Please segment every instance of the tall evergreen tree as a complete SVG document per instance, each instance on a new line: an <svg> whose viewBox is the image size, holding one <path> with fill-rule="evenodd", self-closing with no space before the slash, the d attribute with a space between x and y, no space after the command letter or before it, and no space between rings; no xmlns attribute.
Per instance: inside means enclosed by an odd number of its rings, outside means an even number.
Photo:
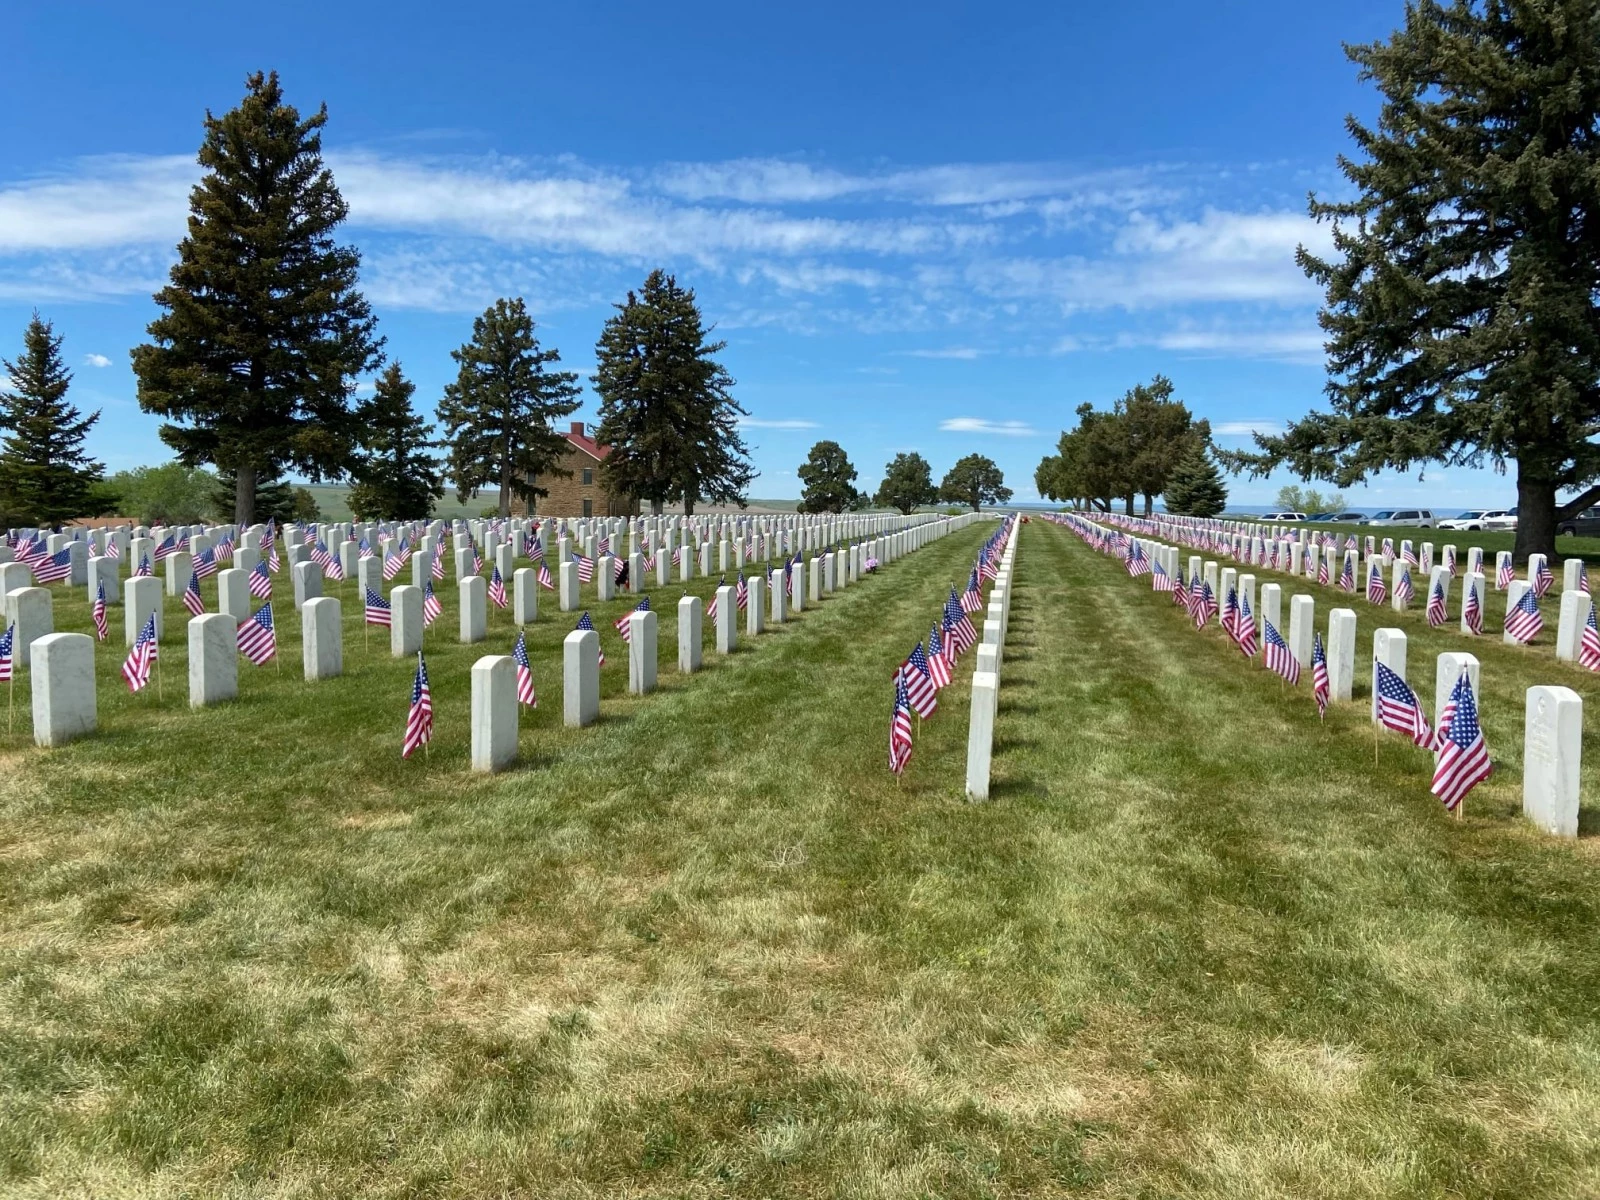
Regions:
<svg viewBox="0 0 1600 1200"><path fill-rule="evenodd" d="M1143 495L1145 516L1151 514L1154 497L1162 494L1172 471L1193 452L1194 447L1210 441L1210 426L1206 420L1195 421L1186 406L1173 398L1174 387L1170 380L1157 374L1150 383L1136 385L1117 401L1114 410L1122 422L1127 460L1125 464L1128 485L1134 493Z"/></svg>
<svg viewBox="0 0 1600 1200"><path fill-rule="evenodd" d="M904 514L910 514L919 507L937 502L938 490L933 484L930 464L917 452L900 452L886 465L884 477L875 495L875 503L883 507L892 507Z"/></svg>
<svg viewBox="0 0 1600 1200"><path fill-rule="evenodd" d="M373 401L365 407L363 447L352 470L353 483L347 501L357 519L421 520L431 516L434 501L444 493L438 459L428 452L432 428L411 406L416 386L404 378L398 362L391 362L378 380Z"/></svg>
<svg viewBox="0 0 1600 1200"><path fill-rule="evenodd" d="M992 460L979 454L970 454L958 460L942 480L940 487L941 498L951 502L967 504L975 511L985 504L1004 504L1012 498L1012 490L1004 486L1002 471Z"/></svg>
<svg viewBox="0 0 1600 1200"><path fill-rule="evenodd" d="M257 473L254 478L250 502L254 522L276 521L281 524L296 519L296 489L279 475ZM234 473L225 468L218 471L213 496L213 507L218 514L236 514L239 491L239 479Z"/></svg>
<svg viewBox="0 0 1600 1200"><path fill-rule="evenodd" d="M1171 473L1164 494L1166 510L1172 514L1212 518L1225 510L1227 499L1227 492L1220 474L1205 445L1196 445Z"/></svg>
<svg viewBox="0 0 1600 1200"><path fill-rule="evenodd" d="M66 399L72 376L62 361L61 339L36 312L24 331L23 352L16 360L2 362L12 387L0 393L0 510L8 523L48 526L88 514L104 471L101 463L91 460L84 451L85 436L99 419L99 411L85 417Z"/></svg>
<svg viewBox="0 0 1600 1200"><path fill-rule="evenodd" d="M321 130L328 119L325 105L306 120L284 100L276 73L249 78L241 105L217 119L207 112L199 162L206 172L190 194L190 218L167 284L154 298L164 312L147 327L152 340L131 352L142 409L169 418L159 433L187 465L211 463L237 482L233 513L240 524L253 522L258 477L273 478L291 468L314 480L343 474L349 465L361 430L353 397L356 378L378 367L382 356L374 319L357 286L359 255L353 247L336 245L334 233L348 211L321 156Z"/></svg>
<svg viewBox="0 0 1600 1200"><path fill-rule="evenodd" d="M1360 158L1339 160L1355 195L1338 203L1312 199L1311 214L1332 224L1333 256L1300 251L1300 264L1324 289L1331 412L1313 412L1279 436L1257 438L1258 452L1232 456L1229 464L1262 474L1283 463L1300 475L1351 486L1380 469L1408 470L1427 463L1516 465L1519 513L1514 554L1553 553L1556 522L1600 500L1600 198L1600 0L1412 0L1402 28L1385 41L1349 47L1347 53L1383 100L1375 127L1346 121ZM1558 507L1559 492L1578 493Z"/></svg>
<svg viewBox="0 0 1600 1200"><path fill-rule="evenodd" d="M560 464L568 447L564 437L556 432L551 423L578 410L580 390L575 373L545 368L560 361L558 350L542 348L535 335L535 325L521 298L498 300L473 322L473 338L451 354L459 368L456 381L447 386L438 410L450 448L447 468L461 503L489 483L499 487L499 514L509 516L513 495L530 503L549 492L536 484L537 476L570 475Z"/></svg>
<svg viewBox="0 0 1600 1200"><path fill-rule="evenodd" d="M715 358L725 347L724 342L710 342L693 291L679 286L675 277L654 269L638 293L631 292L605 325L596 348L597 367L592 382L600 398L598 440L612 449L600 469L612 490L648 500L657 515L668 501L682 501L689 514L700 501L741 504L754 473L737 422L746 412L732 396L733 378Z"/></svg>
<svg viewBox="0 0 1600 1200"><path fill-rule="evenodd" d="M858 508L865 499L854 485L858 473L837 441L824 440L816 443L809 452L807 460L796 472L804 487L798 511L802 513L840 513Z"/></svg>

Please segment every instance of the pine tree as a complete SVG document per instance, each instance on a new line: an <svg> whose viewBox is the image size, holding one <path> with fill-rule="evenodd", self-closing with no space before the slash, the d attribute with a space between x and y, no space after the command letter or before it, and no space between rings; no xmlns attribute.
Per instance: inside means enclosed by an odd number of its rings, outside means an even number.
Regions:
<svg viewBox="0 0 1600 1200"><path fill-rule="evenodd" d="M62 338L36 312L25 329L23 353L14 361L2 362L12 390L0 394L0 512L8 523L49 526L87 514L95 499L104 468L83 451L86 435L99 419L99 411L84 417L66 398L72 376L64 365L61 353Z"/></svg>
<svg viewBox="0 0 1600 1200"><path fill-rule="evenodd" d="M1360 156L1339 161L1353 198L1311 202L1311 215L1332 224L1333 255L1323 258L1301 248L1300 264L1324 289L1331 412L1313 412L1280 436L1257 438L1259 452L1230 456L1229 463L1261 475L1284 463L1298 475L1352 486L1375 471L1424 465L1516 464L1519 508L1515 554L1552 553L1557 522L1600 500L1600 174L1600 0L1416 0L1406 6L1405 25L1386 41L1346 48L1382 101L1375 127L1346 121ZM1578 493L1558 508L1557 492Z"/></svg>
<svg viewBox="0 0 1600 1200"><path fill-rule="evenodd" d="M1004 504L1012 498L1012 490L1004 486L1001 469L987 456L972 454L959 459L941 481L940 497L950 502L968 504L975 512L984 504Z"/></svg>
<svg viewBox="0 0 1600 1200"><path fill-rule="evenodd" d="M859 508L865 498L854 486L857 473L840 444L830 440L823 440L812 446L806 462L799 467L797 473L803 485L802 497L797 511L804 513L839 513Z"/></svg>
<svg viewBox="0 0 1600 1200"><path fill-rule="evenodd" d="M884 477L874 497L875 503L882 507L893 507L906 516L922 506L936 503L939 491L933 484L930 464L917 452L900 452L886 465Z"/></svg>
<svg viewBox="0 0 1600 1200"><path fill-rule="evenodd" d="M354 482L347 497L350 508L358 519L422 520L430 517L435 500L444 493L438 460L428 452L432 427L411 407L415 386L402 375L399 362L392 362L378 380L373 401L366 406L363 450L352 470Z"/></svg>
<svg viewBox="0 0 1600 1200"><path fill-rule="evenodd" d="M276 475L265 475L257 473L250 498L254 522L276 521L280 524L296 519L295 487ZM238 478L233 472L223 469L217 472L216 486L213 495L213 506L218 513L226 514L235 513L238 494Z"/></svg>
<svg viewBox="0 0 1600 1200"><path fill-rule="evenodd" d="M1201 517L1213 517L1224 511L1227 501L1227 492L1220 474L1204 445L1194 447L1189 454L1170 474L1164 495L1166 510L1171 514Z"/></svg>
<svg viewBox="0 0 1600 1200"><path fill-rule="evenodd" d="M693 291L679 286L675 278L655 269L637 294L632 291L605 325L596 348L597 367L592 381L600 399L598 440L611 448L601 470L612 490L648 500L657 515L667 502L681 500L689 514L700 501L741 504L754 473L737 424L746 412L732 397L733 379L716 358L726 343L709 341Z"/></svg>
<svg viewBox="0 0 1600 1200"><path fill-rule="evenodd" d="M333 235L348 209L321 157L321 130L328 119L325 105L307 120L284 102L277 75L255 73L241 105L217 119L207 112L199 161L206 173L191 192L189 225L167 284L154 298L164 312L147 327L152 340L131 354L142 409L171 419L159 433L187 465L211 463L237 482L233 515L241 524L254 522L258 477L273 479L291 468L315 481L347 471L361 430L353 397L356 378L381 364L381 346L368 305L357 289L359 255L353 247L336 245Z"/></svg>
<svg viewBox="0 0 1600 1200"><path fill-rule="evenodd" d="M474 321L472 339L451 354L459 367L457 381L447 386L438 411L450 448L448 471L462 503L487 484L498 485L500 516L509 516L513 494L530 503L549 492L535 483L540 475L571 475L560 466L568 445L551 423L578 410L580 390L575 372L545 370L560 359L559 351L542 349L522 299L499 299Z"/></svg>

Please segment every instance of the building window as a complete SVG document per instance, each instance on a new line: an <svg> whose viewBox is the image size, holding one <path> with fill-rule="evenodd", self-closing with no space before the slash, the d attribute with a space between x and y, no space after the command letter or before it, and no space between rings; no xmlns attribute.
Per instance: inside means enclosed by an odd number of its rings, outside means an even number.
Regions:
<svg viewBox="0 0 1600 1200"><path fill-rule="evenodd" d="M594 473L592 468L583 468L581 476L582 485L589 486L593 484L593 475Z"/></svg>
<svg viewBox="0 0 1600 1200"><path fill-rule="evenodd" d="M582 500L582 516L586 518L593 516L592 510L593 502L587 497ZM585 474L589 474L586 470Z"/></svg>

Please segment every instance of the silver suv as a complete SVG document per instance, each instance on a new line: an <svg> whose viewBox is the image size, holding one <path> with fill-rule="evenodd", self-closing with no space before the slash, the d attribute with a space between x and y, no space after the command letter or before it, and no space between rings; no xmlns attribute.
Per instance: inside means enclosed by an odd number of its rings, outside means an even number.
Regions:
<svg viewBox="0 0 1600 1200"><path fill-rule="evenodd" d="M1401 509L1383 511L1373 514L1368 523L1375 526L1430 528L1435 527L1436 521L1430 509Z"/></svg>

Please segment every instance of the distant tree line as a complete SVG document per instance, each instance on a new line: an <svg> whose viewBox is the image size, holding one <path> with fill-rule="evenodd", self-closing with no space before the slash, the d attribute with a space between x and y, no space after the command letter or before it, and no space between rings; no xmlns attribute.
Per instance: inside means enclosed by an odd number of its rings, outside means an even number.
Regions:
<svg viewBox="0 0 1600 1200"><path fill-rule="evenodd" d="M87 458L83 441L101 414L82 415L65 399L71 378L51 326L35 314L0 398L0 523L48 525L132 506L142 520L220 515L244 523L316 512L310 493L286 479L350 480L350 508L359 517L426 518L448 482L463 501L484 487L497 487L502 516L517 496L531 503L548 493L537 480L562 475L567 444L552 424L579 408L578 376L559 369L560 354L541 344L521 298L496 299L473 323L471 337L452 354L458 372L437 405L443 440L413 406L415 387L387 357L376 319L358 286L360 253L335 237L349 211L320 153L326 106L306 118L285 100L276 74L255 73L238 107L204 120L200 180L189 194L190 218L145 342L131 352L140 408L164 419L158 434L176 454L175 463L104 478L103 465ZM612 448L599 471L612 492L640 497L658 514L667 503L742 502L753 472L737 425L743 411L691 290L655 270L604 325L591 380L600 399L599 440ZM359 386L376 374L370 398Z"/></svg>
<svg viewBox="0 0 1600 1200"><path fill-rule="evenodd" d="M917 452L900 452L885 466L884 476L875 494L856 489L857 472L843 448L834 440L817 441L797 472L803 488L798 512L815 514L854 511L874 505L908 514L943 500L976 510L984 505L1005 504L1011 499L1012 490L1004 486L1002 471L991 459L975 453L956 461L937 487L933 482L931 465Z"/></svg>
<svg viewBox="0 0 1600 1200"><path fill-rule="evenodd" d="M1144 515L1151 514L1156 496L1164 496L1167 512L1208 517L1224 510L1227 492L1212 457L1209 422L1195 418L1181 401L1174 398L1172 381L1159 375L1129 390L1106 411L1098 411L1088 402L1077 407L1078 426L1061 434L1055 454L1044 457L1035 472L1035 482L1040 494L1049 499L1108 512L1113 504L1121 501L1127 514L1134 514L1136 498L1142 498Z"/></svg>

